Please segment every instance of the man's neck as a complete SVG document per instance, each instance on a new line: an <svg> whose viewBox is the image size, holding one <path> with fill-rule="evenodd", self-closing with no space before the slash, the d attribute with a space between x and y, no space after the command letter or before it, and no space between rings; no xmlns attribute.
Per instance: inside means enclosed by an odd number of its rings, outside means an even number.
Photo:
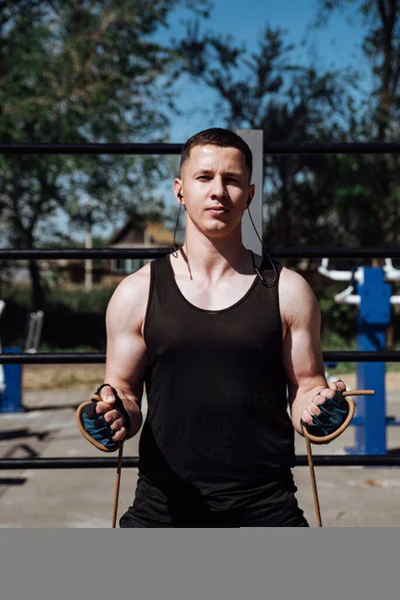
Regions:
<svg viewBox="0 0 400 600"><path fill-rule="evenodd" d="M239 231L226 238L208 238L203 235L188 236L185 241L176 263L177 270L182 271L189 269L192 277L206 279L212 281L216 281L230 274L237 272L245 274L253 272L252 267L251 256L248 250L243 246L241 238L241 232Z"/></svg>

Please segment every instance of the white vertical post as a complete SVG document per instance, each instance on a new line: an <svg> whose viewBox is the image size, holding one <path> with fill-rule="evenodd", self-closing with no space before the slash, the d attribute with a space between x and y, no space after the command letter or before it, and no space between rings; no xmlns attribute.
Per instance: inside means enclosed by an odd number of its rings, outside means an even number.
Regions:
<svg viewBox="0 0 400 600"><path fill-rule="evenodd" d="M255 195L251 203L250 208L251 215L256 229L261 239L263 235L263 139L263 130L255 130L239 129L235 131L248 144L253 155L253 167L252 182L255 186ZM262 254L262 246L255 232L247 211L246 210L242 223L242 237L244 246L250 249L255 253Z"/></svg>
<svg viewBox="0 0 400 600"><path fill-rule="evenodd" d="M92 224L92 200L89 194L85 194L84 198L86 217L86 227L85 248L89 249L93 249ZM84 286L86 291L91 291L93 283L93 259L84 259Z"/></svg>
<svg viewBox="0 0 400 600"><path fill-rule="evenodd" d="M93 259L85 259L85 271L84 286L86 291L91 291L93 283ZM88 228L86 233L85 244L85 248L89 249L93 249L93 241L91 229L91 225L89 223Z"/></svg>
<svg viewBox="0 0 400 600"><path fill-rule="evenodd" d="M3 364L0 364L0 393L3 393L5 390L5 378ZM5 303L4 301L0 299L0 317L5 307ZM0 342L0 353L2 352L1 343L1 339Z"/></svg>

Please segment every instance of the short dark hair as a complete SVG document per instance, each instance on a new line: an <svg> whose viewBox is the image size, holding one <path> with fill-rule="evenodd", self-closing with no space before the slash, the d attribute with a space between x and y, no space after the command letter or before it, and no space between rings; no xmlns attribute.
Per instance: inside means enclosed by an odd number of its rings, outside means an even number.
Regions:
<svg viewBox="0 0 400 600"><path fill-rule="evenodd" d="M249 180L251 180L253 163L252 153L247 143L237 134L230 130L222 128L209 128L198 133L189 138L184 145L182 150L180 164L180 170L182 169L182 165L190 156L191 150L196 146L214 145L220 147L234 147L241 151L245 160L245 165L249 173Z"/></svg>

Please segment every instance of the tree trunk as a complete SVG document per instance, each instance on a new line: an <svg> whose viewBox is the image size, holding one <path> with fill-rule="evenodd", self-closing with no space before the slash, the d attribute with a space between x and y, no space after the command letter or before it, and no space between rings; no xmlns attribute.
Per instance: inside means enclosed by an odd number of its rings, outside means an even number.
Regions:
<svg viewBox="0 0 400 600"><path fill-rule="evenodd" d="M44 290L40 280L40 270L36 261L34 260L29 260L29 269L31 280L31 293L32 309L35 311L39 310L43 310L44 306Z"/></svg>

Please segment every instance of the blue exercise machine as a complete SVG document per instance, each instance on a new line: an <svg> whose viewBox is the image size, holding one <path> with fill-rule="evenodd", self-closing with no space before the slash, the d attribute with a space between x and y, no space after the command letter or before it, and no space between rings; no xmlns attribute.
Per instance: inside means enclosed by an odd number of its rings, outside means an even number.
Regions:
<svg viewBox="0 0 400 600"><path fill-rule="evenodd" d="M0 364L0 413L19 413L24 411L22 404L22 365L18 364L8 364L4 365ZM27 337L25 345L24 352L29 353L33 353L37 352L40 340L44 314L41 310L30 314ZM7 354L17 354L21 352L21 347L1 347L1 339L0 341L0 353ZM0 318L5 308L5 302L0 299Z"/></svg>
<svg viewBox="0 0 400 600"><path fill-rule="evenodd" d="M392 295L392 287L391 282L400 280L400 270L394 268L391 259L385 259L385 267L360 267L353 271L332 270L328 269L328 259L323 259L318 271L331 280L352 282L346 289L335 295L335 301L342 304L356 305L359 307L358 318L357 351L384 351L386 347L386 329L391 320L391 305L400 304L400 296ZM354 446L345 449L349 454L382 455L387 454L386 425L400 425L400 421L388 417L386 413L385 369L385 363L381 362L373 363L357 363L356 372L357 381L356 388L361 389L375 389L375 396L364 396L357 399L355 416L351 424L355 426L355 435Z"/></svg>

